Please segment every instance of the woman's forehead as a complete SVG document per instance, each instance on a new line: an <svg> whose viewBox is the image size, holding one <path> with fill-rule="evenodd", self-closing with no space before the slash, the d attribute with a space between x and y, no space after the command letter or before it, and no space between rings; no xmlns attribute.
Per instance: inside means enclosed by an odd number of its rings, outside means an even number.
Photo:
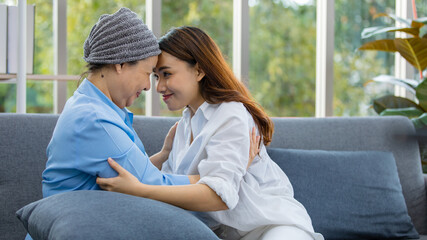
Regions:
<svg viewBox="0 0 427 240"><path fill-rule="evenodd" d="M171 67L185 63L185 62L166 52L162 52L159 56L156 68L159 69L166 66L169 67Z"/></svg>

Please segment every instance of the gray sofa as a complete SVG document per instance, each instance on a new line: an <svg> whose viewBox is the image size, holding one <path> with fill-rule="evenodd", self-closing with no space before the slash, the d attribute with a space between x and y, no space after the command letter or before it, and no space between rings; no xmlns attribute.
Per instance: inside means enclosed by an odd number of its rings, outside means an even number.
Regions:
<svg viewBox="0 0 427 240"><path fill-rule="evenodd" d="M427 176L422 174L419 153L418 142L410 136L414 134L414 129L411 122L403 117L345 117L341 118L274 118L275 131L271 148L306 149L314 149L332 151L369 151L373 150L391 152L395 159L405 202L407 206L408 213L421 239L427 239L427 183ZM58 115L42 114L0 114L0 239L23 239L26 233L22 223L15 216L16 211L26 205L42 198L41 187L41 174L45 166L46 157L45 152L57 120ZM136 116L134 120L134 128L138 133L149 155L153 154L161 148L164 136L171 125L177 120L176 118L148 117ZM339 186L341 182L329 183ZM298 185L293 187L298 190ZM314 181L317 176L313 176Z"/></svg>

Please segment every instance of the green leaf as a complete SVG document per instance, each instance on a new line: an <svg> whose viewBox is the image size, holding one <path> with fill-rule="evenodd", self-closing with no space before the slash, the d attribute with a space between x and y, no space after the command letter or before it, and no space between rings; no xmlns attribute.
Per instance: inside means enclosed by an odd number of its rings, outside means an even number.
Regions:
<svg viewBox="0 0 427 240"><path fill-rule="evenodd" d="M406 108L396 108L386 109L380 113L380 116L389 116L396 115L405 116L409 118L411 118L418 117L424 113L424 112L415 107L410 107Z"/></svg>
<svg viewBox="0 0 427 240"><path fill-rule="evenodd" d="M425 127L426 125L427 127L427 113L423 113L422 115L416 118L411 119L411 120L413 123L416 129L420 129Z"/></svg>
<svg viewBox="0 0 427 240"><path fill-rule="evenodd" d="M423 71L427 66L427 38L408 38L406 39L398 38L394 40L396 49L402 56L404 58L412 65L420 71Z"/></svg>
<svg viewBox="0 0 427 240"><path fill-rule="evenodd" d="M391 14L383 13L379 13L375 15L374 14L374 19L380 17L387 17L394 20L402 23L408 26L408 27L411 26L411 20L404 19L396 16L397 15Z"/></svg>
<svg viewBox="0 0 427 240"><path fill-rule="evenodd" d="M419 101L419 105L424 109L427 110L427 80L425 79L417 86L416 91L416 96Z"/></svg>
<svg viewBox="0 0 427 240"><path fill-rule="evenodd" d="M373 107L375 111L379 114L386 109L401 108L415 107L416 108L423 112L424 112L423 107L422 109L419 105L412 101L408 99L391 95L387 95L373 100Z"/></svg>
<svg viewBox="0 0 427 240"><path fill-rule="evenodd" d="M395 43L393 39L384 39L382 40L378 40L366 43L357 49L360 50L375 50L379 51L396 52L397 50Z"/></svg>
<svg viewBox="0 0 427 240"><path fill-rule="evenodd" d="M408 28L396 27L388 27L379 26L375 27L364 28L361 34L362 39L368 38L373 36L376 35L387 32L394 32L398 31L407 33L412 35L416 37L418 37L419 33L419 28L415 27Z"/></svg>
<svg viewBox="0 0 427 240"><path fill-rule="evenodd" d="M416 92L415 90L419 83L415 80L411 79L400 79L390 75L380 75L378 76L373 78L374 81L379 82L388 83L404 87L409 91L414 94L416 94Z"/></svg>

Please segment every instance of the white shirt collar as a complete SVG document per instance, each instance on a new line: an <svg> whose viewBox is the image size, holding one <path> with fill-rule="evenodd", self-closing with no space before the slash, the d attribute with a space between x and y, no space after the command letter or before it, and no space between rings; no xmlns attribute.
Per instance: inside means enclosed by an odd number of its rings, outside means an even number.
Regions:
<svg viewBox="0 0 427 240"><path fill-rule="evenodd" d="M219 105L217 104L209 104L209 103L205 101L196 111L197 112L193 115L195 116L201 114L206 119L204 120L209 120L212 116L212 115L215 111L214 105L215 106ZM186 107L183 112L183 118L186 119L190 119L191 117L191 110L187 107Z"/></svg>

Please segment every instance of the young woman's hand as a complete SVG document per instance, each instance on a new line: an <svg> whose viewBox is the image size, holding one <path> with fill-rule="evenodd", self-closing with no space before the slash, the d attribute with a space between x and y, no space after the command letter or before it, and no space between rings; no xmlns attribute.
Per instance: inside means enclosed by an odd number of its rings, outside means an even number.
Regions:
<svg viewBox="0 0 427 240"><path fill-rule="evenodd" d="M252 131L250 134L250 147L249 156L249 160L247 168L248 169L252 163L255 157L259 154L260 150L260 141L261 137L260 136L256 136L256 130L254 126L252 129Z"/></svg>
<svg viewBox="0 0 427 240"><path fill-rule="evenodd" d="M118 192L128 194L135 195L135 191L144 184L139 182L137 178L130 173L111 158L108 158L108 162L111 167L118 173L118 176L113 178L105 178L97 177L96 183L104 190Z"/></svg>

